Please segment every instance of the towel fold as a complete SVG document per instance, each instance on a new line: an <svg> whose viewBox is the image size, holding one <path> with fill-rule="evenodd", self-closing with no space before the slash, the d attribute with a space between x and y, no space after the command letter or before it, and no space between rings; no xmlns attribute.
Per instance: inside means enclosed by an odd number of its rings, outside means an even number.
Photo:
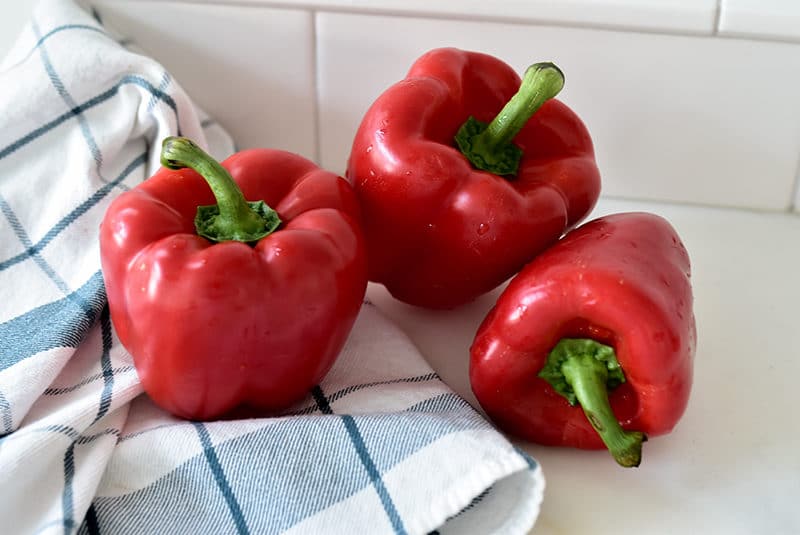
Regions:
<svg viewBox="0 0 800 535"><path fill-rule="evenodd" d="M0 513L4 533L355 533L527 533L535 522L545 485L539 464L514 446L441 381L405 335L366 301L343 351L327 377L304 401L277 417L240 417L203 423L178 420L155 406L143 392L129 353L120 344L111 325L100 268L97 229L109 202L120 192L134 187L158 168L160 141L169 134L190 137L220 160L235 150L225 130L199 109L158 61L125 47L100 21L69 0L45 0L38 5L32 20L0 67L0 354Z"/></svg>

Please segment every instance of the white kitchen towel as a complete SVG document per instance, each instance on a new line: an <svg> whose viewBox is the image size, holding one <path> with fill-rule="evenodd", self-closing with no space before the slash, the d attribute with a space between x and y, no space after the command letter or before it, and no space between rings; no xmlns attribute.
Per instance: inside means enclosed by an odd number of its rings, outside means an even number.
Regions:
<svg viewBox="0 0 800 535"><path fill-rule="evenodd" d="M0 67L0 399L0 530L4 533L431 533L526 533L535 522L545 485L537 462L518 450L440 380L406 337L371 304L365 303L343 352L327 377L304 401L279 417L252 417L201 423L178 420L156 407L142 391L131 358L116 337L110 321L99 261L98 226L112 197L140 183L157 169L160 142L166 135L187 135L220 159L234 150L226 131L199 111L172 77L154 59L127 49L94 17L70 0L46 0L38 5L32 20Z"/></svg>

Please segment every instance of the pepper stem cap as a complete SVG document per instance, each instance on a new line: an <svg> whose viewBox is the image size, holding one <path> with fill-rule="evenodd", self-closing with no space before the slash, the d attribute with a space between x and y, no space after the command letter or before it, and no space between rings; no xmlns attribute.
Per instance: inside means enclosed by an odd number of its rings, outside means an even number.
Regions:
<svg viewBox="0 0 800 535"><path fill-rule="evenodd" d="M624 467L640 466L642 443L647 440L645 434L637 431L625 431L614 414L609 401L608 391L625 382L624 374L618 362L613 348L590 339L566 339L561 340L549 354L545 365L537 375L545 380L572 405L579 404L590 423L602 440L618 464Z"/></svg>
<svg viewBox="0 0 800 535"><path fill-rule="evenodd" d="M532 64L526 71L518 91L506 104L494 119L489 123L484 123L470 116L457 132L455 139L457 146L475 168L503 176L517 174L523 151L512 142L514 138L538 109L548 100L556 96L564 86L564 74L556 65L550 62Z"/></svg>
<svg viewBox="0 0 800 535"><path fill-rule="evenodd" d="M217 201L216 205L198 206L195 218L195 227L198 234L214 242L231 241L253 243L275 231L280 226L281 221L276 211L268 206L263 200L248 202L228 171L220 164L188 138L178 137L166 137L162 143L161 162L164 167L175 170L186 168L191 168L203 177L211 189Z"/></svg>

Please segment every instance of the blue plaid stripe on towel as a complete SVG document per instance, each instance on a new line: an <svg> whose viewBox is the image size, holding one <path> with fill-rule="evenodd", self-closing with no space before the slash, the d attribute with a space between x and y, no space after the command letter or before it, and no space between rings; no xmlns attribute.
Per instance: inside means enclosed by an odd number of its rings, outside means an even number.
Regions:
<svg viewBox="0 0 800 535"><path fill-rule="evenodd" d="M112 197L140 183L157 168L160 140L175 133L193 138L220 159L234 151L229 136L198 109L158 62L124 48L96 19L68 0L41 2L30 23L0 67L0 429L0 533L430 533L527 533L536 520L545 484L537 462L520 452L439 379L405 336L372 305L365 303L347 344L330 374L305 400L280 417L231 419L204 423L181 421L158 409L142 391L131 358L118 341L110 321L99 264L97 228Z"/></svg>

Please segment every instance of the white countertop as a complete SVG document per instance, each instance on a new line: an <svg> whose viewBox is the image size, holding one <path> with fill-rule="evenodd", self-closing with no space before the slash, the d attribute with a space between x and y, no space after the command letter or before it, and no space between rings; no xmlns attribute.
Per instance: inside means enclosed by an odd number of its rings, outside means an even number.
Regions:
<svg viewBox="0 0 800 535"><path fill-rule="evenodd" d="M541 514L533 531L535 535L570 533L619 534L625 533L670 534L706 533L745 534L800 534L800 420L796 412L800 396L797 380L800 376L800 275L800 218L796 215L603 199L592 216L624 211L650 211L666 217L680 234L691 256L698 336L694 384L688 409L672 434L651 439L644 445L642 466L635 469L619 468L605 451L591 452L518 443L541 463L547 483ZM410 307L394 300L381 286L371 285L367 295L409 335L446 383L477 407L468 382L468 350L475 331L499 293L500 289L457 311L435 312Z"/></svg>

